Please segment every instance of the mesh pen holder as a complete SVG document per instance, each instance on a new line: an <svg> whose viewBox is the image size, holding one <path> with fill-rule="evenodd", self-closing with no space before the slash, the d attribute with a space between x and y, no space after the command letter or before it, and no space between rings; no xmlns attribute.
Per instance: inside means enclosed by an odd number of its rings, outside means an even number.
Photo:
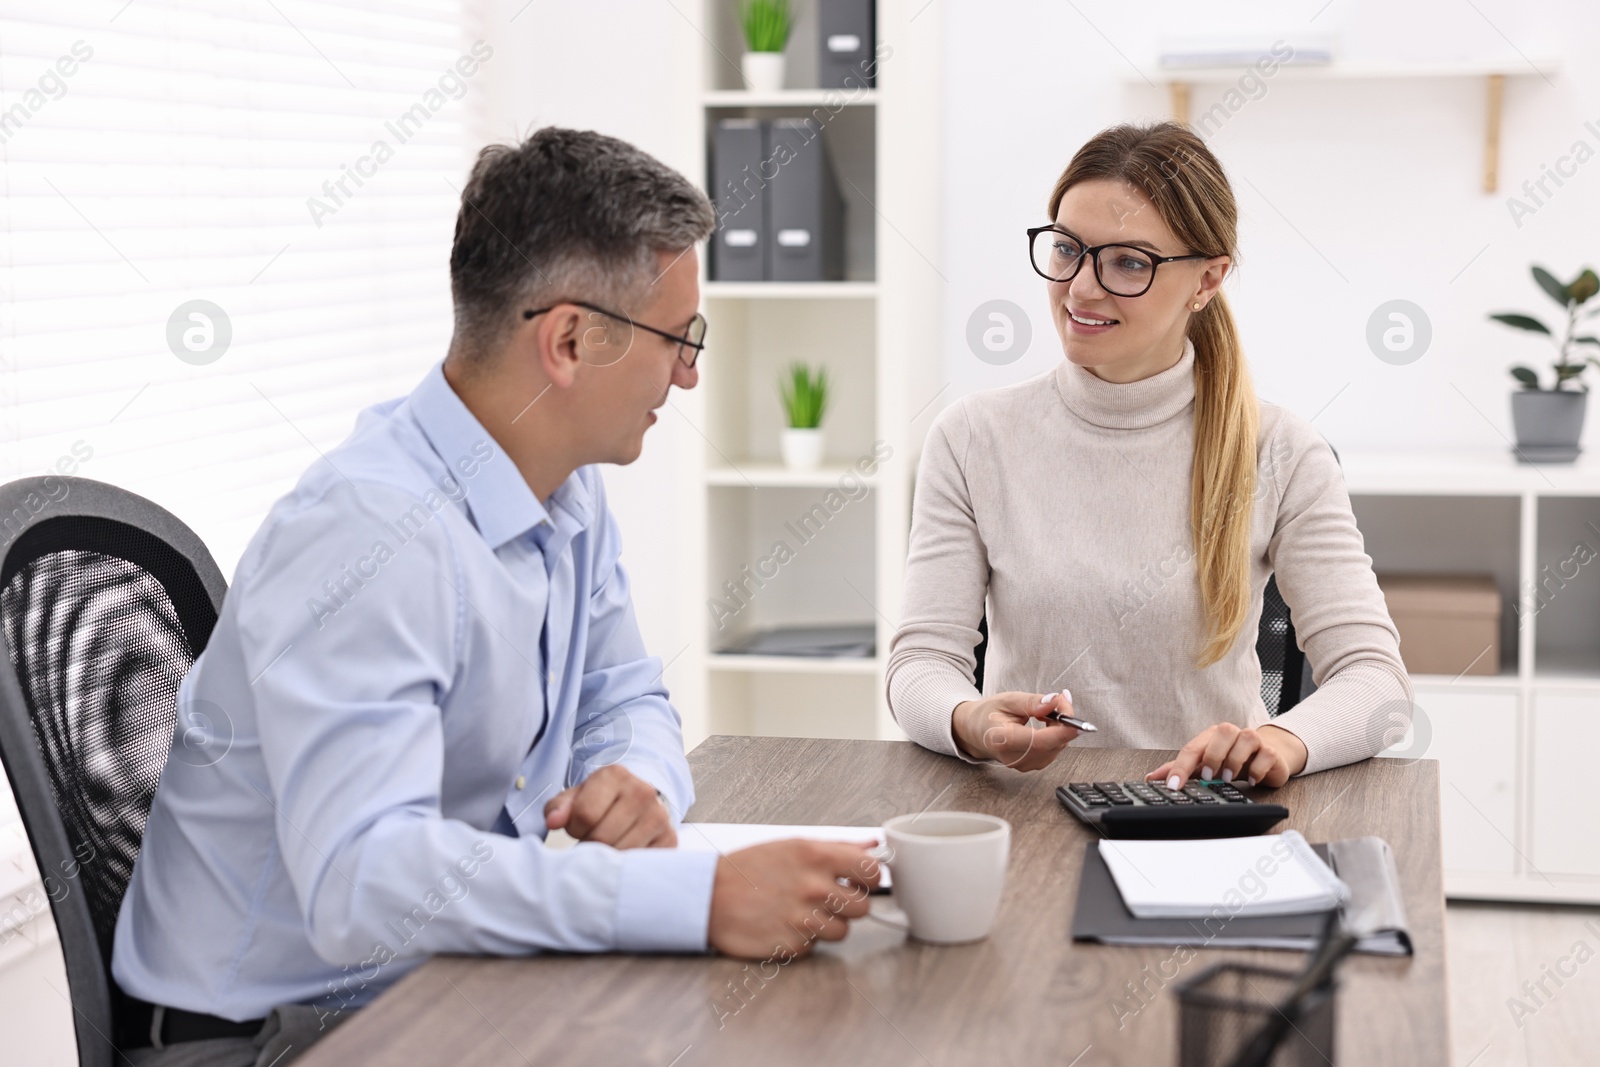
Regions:
<svg viewBox="0 0 1600 1067"><path fill-rule="evenodd" d="M1294 972L1229 963L1214 965L1176 988L1179 1005L1179 1067L1229 1067L1253 1036L1278 1012L1278 1008L1299 977ZM1302 1002L1301 1011L1268 1062L1271 1067L1335 1067L1335 981L1310 992Z"/></svg>

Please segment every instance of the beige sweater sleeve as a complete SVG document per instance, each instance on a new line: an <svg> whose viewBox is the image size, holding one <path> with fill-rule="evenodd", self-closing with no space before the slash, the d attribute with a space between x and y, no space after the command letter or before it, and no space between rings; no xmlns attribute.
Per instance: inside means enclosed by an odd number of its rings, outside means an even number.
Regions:
<svg viewBox="0 0 1600 1067"><path fill-rule="evenodd" d="M888 704L898 724L913 741L932 750L977 763L958 749L952 735L952 712L959 703L982 696L974 684L975 658L989 577L985 545L980 537L963 469L970 434L964 402L958 402L942 411L930 430L918 468L900 625L892 642L886 673Z"/></svg>
<svg viewBox="0 0 1600 1067"><path fill-rule="evenodd" d="M1414 694L1399 651L1399 640L1354 517L1340 467L1329 445L1306 423L1290 415L1280 429L1289 439L1286 482L1268 552L1281 594L1289 607L1299 646L1306 652L1318 690L1271 723L1297 735L1308 749L1307 774L1371 757L1396 740L1411 718Z"/></svg>

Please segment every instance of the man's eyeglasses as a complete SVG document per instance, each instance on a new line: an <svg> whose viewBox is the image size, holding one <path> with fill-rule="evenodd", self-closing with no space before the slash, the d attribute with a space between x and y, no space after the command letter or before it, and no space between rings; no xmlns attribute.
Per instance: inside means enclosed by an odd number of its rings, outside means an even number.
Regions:
<svg viewBox="0 0 1600 1067"><path fill-rule="evenodd" d="M629 317L583 301L562 301L585 309L596 315L604 316L629 328L622 336L613 336L613 331L602 328L600 338L590 337L586 330L586 341L598 350L610 350L617 353L615 357L606 361L606 365L615 362L625 354L631 344L631 330L635 327L677 343L677 356L688 368L693 368L700 353L703 349L707 326L706 318L698 312L692 317L684 334L677 334L636 322ZM554 305L550 307L523 310L523 319L528 320L554 309Z"/></svg>
<svg viewBox="0 0 1600 1067"><path fill-rule="evenodd" d="M1086 259L1093 259L1095 278L1106 292L1122 297L1137 297L1149 291L1159 264L1177 261L1215 258L1206 254L1192 254L1176 256L1157 256L1146 250L1131 245L1111 244L1088 247L1069 233L1054 226L1028 228L1031 265L1038 274L1054 282L1069 282L1077 275Z"/></svg>

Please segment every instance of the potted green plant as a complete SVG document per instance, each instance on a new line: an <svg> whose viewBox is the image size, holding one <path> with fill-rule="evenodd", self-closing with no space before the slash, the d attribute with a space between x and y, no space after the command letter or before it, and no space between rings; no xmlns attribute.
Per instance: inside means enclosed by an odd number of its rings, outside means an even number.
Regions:
<svg viewBox="0 0 1600 1067"><path fill-rule="evenodd" d="M741 67L747 90L760 92L774 92L783 89L785 65L784 49L793 30L794 20L789 0L743 0L739 10L741 24L748 51L741 58Z"/></svg>
<svg viewBox="0 0 1600 1067"><path fill-rule="evenodd" d="M1600 306L1584 311L1584 306L1600 292L1600 279L1593 269L1585 267L1570 284L1560 283L1550 272L1535 264L1531 273L1538 286L1566 311L1566 325L1559 336L1537 318L1519 313L1495 313L1488 317L1509 326L1549 337L1557 348L1552 387L1542 389L1537 372L1523 364L1510 368L1510 373L1524 387L1512 394L1512 411L1519 461L1573 462L1581 450L1579 443L1586 411L1587 387L1580 378L1590 364L1600 365L1594 354L1582 352L1582 345L1600 349L1600 338L1591 333L1580 333L1579 321L1600 314Z"/></svg>
<svg viewBox="0 0 1600 1067"><path fill-rule="evenodd" d="M824 453L824 437L820 425L826 412L829 396L830 382L826 367L793 363L778 379L779 390L786 417L786 425L780 440L781 453L786 467L797 470L813 469L821 464Z"/></svg>

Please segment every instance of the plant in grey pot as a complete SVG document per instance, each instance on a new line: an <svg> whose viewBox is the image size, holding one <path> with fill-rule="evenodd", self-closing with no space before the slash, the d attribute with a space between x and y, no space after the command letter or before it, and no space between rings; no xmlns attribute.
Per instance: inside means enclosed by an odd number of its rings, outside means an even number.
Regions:
<svg viewBox="0 0 1600 1067"><path fill-rule="evenodd" d="M1600 349L1600 338L1591 333L1580 333L1580 321L1600 314L1600 305L1584 311L1584 305L1600 292L1600 279L1592 269L1585 267L1571 283L1563 284L1541 266L1532 266L1532 278L1566 313L1565 327L1559 336L1537 318L1519 313L1495 313L1489 318L1518 329L1547 335L1557 347L1552 388L1542 389L1537 372L1524 365L1513 366L1509 371L1524 388L1512 394L1512 414L1517 441L1516 452L1520 462L1573 462L1581 451L1579 443L1586 410L1587 387L1580 378L1590 364L1600 365L1594 354L1583 351L1583 345Z"/></svg>

